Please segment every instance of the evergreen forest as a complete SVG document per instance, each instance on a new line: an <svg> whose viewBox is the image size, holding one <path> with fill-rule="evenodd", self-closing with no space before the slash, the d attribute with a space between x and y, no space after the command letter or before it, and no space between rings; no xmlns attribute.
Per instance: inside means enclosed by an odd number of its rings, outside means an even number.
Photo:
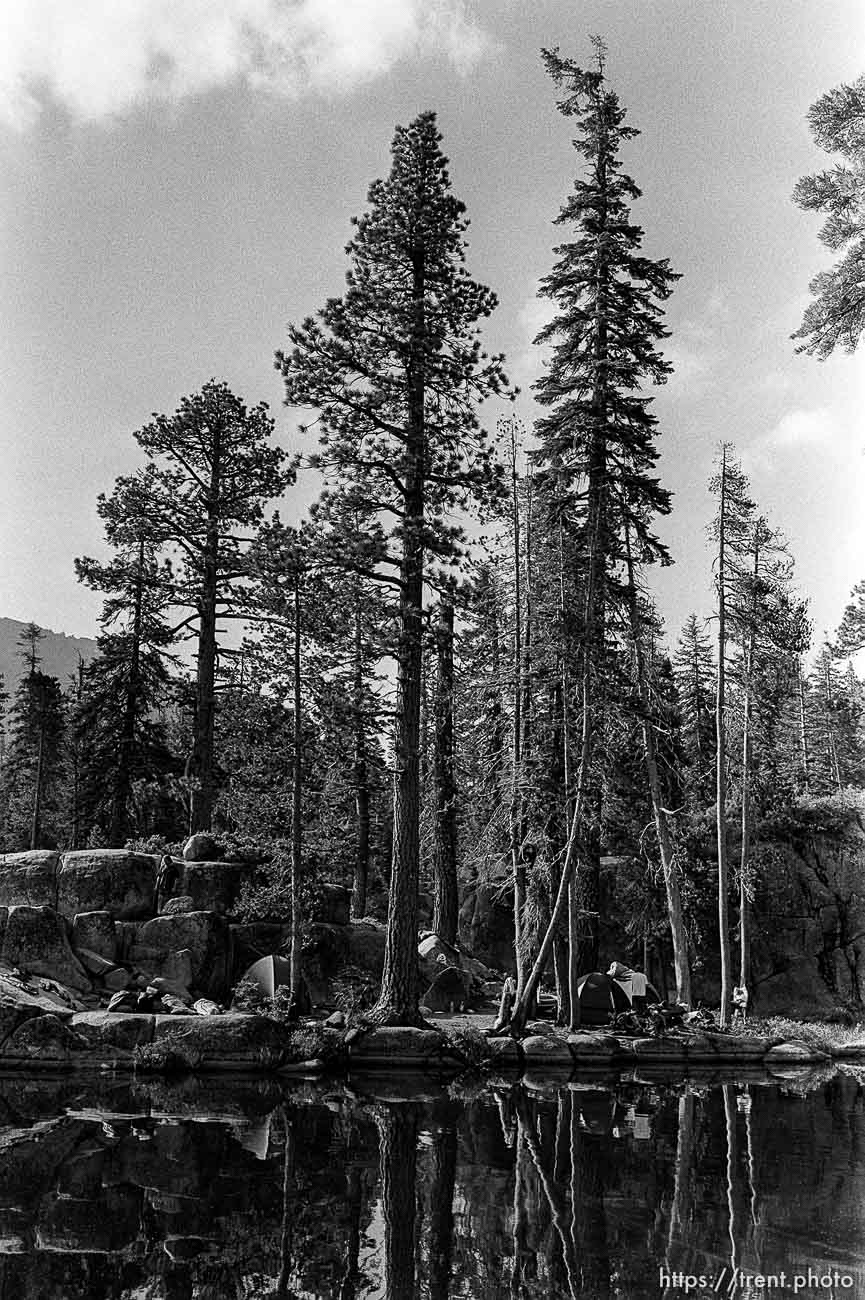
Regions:
<svg viewBox="0 0 865 1300"><path fill-rule="evenodd" d="M139 468L101 487L99 555L74 559L75 578L103 599L96 656L65 682L42 671L41 627L28 623L18 645L19 676L0 683L0 852L130 846L161 854L201 831L260 868L241 905L248 919L291 918L296 953L323 882L350 887L352 917L378 916L388 927L383 975L368 1017L377 1024L419 1024L418 930L492 954L514 979L503 1019L518 1034L543 989L555 989L560 1023L578 1023L577 978L621 954L681 1003L711 1002L729 1024L734 987L750 987L762 888L785 836L807 825L830 833L860 808L865 784L865 689L856 664L865 643L865 580L855 588L830 641L816 643L791 549L772 501L758 501L720 419L714 475L705 486L715 517L700 546L715 595L712 616L665 628L653 601L653 573L676 562L663 539L663 519L677 507L657 470L664 435L652 396L671 376L664 308L685 268L648 256L632 211L639 196L639 133L607 75L602 42L583 67L555 49L542 52L551 96L574 138L573 175L563 177L554 261L537 271L548 317L535 342L548 359L533 392L540 416L531 428L519 419L507 361L484 341L497 293L473 277L468 212L453 191L435 112L426 111L394 132L389 159L347 232L344 288L273 341L286 404L301 428L292 454L279 445L271 412L214 378L133 432ZM820 237L837 261L815 279L794 346L818 363L837 350L855 352L865 325L865 78L829 91L813 105L809 123L827 170L798 180L792 201L824 219Z"/></svg>

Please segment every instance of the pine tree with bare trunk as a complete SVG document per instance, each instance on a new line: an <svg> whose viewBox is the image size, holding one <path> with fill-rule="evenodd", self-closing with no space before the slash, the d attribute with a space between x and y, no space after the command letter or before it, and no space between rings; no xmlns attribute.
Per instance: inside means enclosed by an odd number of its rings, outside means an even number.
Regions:
<svg viewBox="0 0 865 1300"><path fill-rule="evenodd" d="M649 260L640 251L644 232L631 221L630 205L641 193L622 168L621 149L639 133L625 122L625 111L606 80L604 43L595 40L596 66L587 72L555 51L543 51L546 68L563 95L558 110L577 123L576 147L586 164L556 221L574 234L556 249L557 262L541 286L541 295L553 301L555 314L536 341L552 347L549 365L535 387L537 399L548 411L535 425L540 446L535 458L551 487L570 508L574 521L581 600L577 670L572 682L579 716L579 735L572 748L570 823L549 923L513 1014L513 1029L520 1031L565 914L573 881L589 948L597 946L599 881L598 811L600 802L597 756L606 704L611 610L622 607L625 592L623 527L628 523L642 563L669 558L652 531L653 516L669 511L669 497L652 473L658 456L654 443L656 421L641 390L646 383L663 383L671 369L657 347L666 334L661 312L676 277L665 260ZM569 960L576 963L578 943L572 942Z"/></svg>
<svg viewBox="0 0 865 1300"><path fill-rule="evenodd" d="M374 541L358 561L358 569L386 585L392 592L395 635L389 649L396 662L393 750L393 849L384 968L380 998L370 1017L377 1023L418 1023L417 936L420 833L421 682L427 583L461 556L464 534L453 518L455 508L491 505L504 486L491 443L480 427L475 407L486 397L504 391L501 359L482 353L478 325L496 306L494 294L471 279L465 268L465 207L453 195L434 114L425 112L393 137L391 173L370 188L368 211L355 222L355 233L347 248L350 264L344 297L330 299L319 315L289 329L290 349L276 354L288 405L316 408L321 438L316 463L326 478L327 490L361 513L364 533Z"/></svg>

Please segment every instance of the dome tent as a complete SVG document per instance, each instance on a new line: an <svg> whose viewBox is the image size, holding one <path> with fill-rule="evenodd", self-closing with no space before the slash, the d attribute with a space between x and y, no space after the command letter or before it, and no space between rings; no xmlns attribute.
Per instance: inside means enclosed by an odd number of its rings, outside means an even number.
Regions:
<svg viewBox="0 0 865 1300"><path fill-rule="evenodd" d="M613 1015L631 1010L631 1002L627 994L620 984L604 973L595 971L580 977L577 984L580 1009L580 1019L582 1024L608 1024Z"/></svg>

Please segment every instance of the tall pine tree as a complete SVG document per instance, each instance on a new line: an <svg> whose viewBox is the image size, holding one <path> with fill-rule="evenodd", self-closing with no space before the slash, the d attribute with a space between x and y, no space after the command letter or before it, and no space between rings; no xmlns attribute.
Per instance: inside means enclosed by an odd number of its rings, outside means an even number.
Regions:
<svg viewBox="0 0 865 1300"><path fill-rule="evenodd" d="M276 354L288 404L318 409L322 448L319 462L331 489L380 532L374 571L394 592L396 683L394 744L393 853L385 961L380 999L372 1015L380 1023L411 1023L417 1020L416 956L420 836L421 677L426 580L435 577L436 565L450 565L462 551L462 530L452 517L456 509L484 502L500 486L492 449L479 425L475 404L504 387L501 360L482 353L478 325L496 306L494 294L471 279L465 268L465 206L453 196L434 114L429 111L395 133L390 176L371 185L368 211L355 222L355 233L347 248L351 263L344 297L329 300L318 316L290 328L290 350Z"/></svg>
<svg viewBox="0 0 865 1300"><path fill-rule="evenodd" d="M544 52L544 62L553 81L565 91L558 110L577 124L575 146L586 164L556 221L574 234L555 250L557 261L541 287L542 295L552 300L556 313L536 342L553 345L549 366L535 387L537 399L548 411L537 423L538 460L573 513L578 540L579 587L581 598L577 679L573 683L578 699L581 732L574 748L570 829L551 919L533 967L520 994L514 1017L517 1028L523 1023L555 935L563 918L578 857L579 902L592 944L596 944L599 906L599 845L590 828L600 800L596 755L606 692L610 614L627 605L626 532L642 562L667 558L651 527L655 515L669 511L669 497L656 478L655 420L642 389L645 384L663 382L670 370L657 345L665 337L661 310L676 277L665 260L649 260L640 251L644 232L631 220L630 205L641 193L623 169L620 150L639 133L625 122L626 112L606 81L603 43L596 41L597 67L587 72L554 50Z"/></svg>
<svg viewBox="0 0 865 1300"><path fill-rule="evenodd" d="M153 421L134 435L147 456L150 490L144 507L149 535L174 552L175 565L169 591L170 603L184 613L174 632L192 629L196 640L196 680L192 751L188 765L192 783L191 830L209 829L217 788L214 747L217 673L221 620L248 618L243 599L247 576L246 554L251 531L261 522L267 502L279 496L294 476L283 467L284 452L270 443L274 425L264 402L250 409L224 384L211 380L198 392L184 398L173 416L155 415Z"/></svg>
<svg viewBox="0 0 865 1300"><path fill-rule="evenodd" d="M86 556L75 561L77 578L92 589L104 593L97 658L85 670L84 687L76 712L75 732L79 738L82 764L80 797L82 820L91 831L99 829L108 845L121 848L134 829L143 834L146 827L133 816L133 791L136 784L164 776L173 766L157 711L167 696L172 635L166 616L171 593L172 572L160 556L160 541L154 534L153 516L160 504L152 467L133 476L118 479L111 496L100 496L97 509L114 556L105 563Z"/></svg>

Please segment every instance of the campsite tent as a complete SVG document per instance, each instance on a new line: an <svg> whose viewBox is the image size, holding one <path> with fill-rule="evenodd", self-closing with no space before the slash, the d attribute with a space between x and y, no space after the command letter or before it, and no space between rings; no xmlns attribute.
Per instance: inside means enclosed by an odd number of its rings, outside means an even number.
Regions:
<svg viewBox="0 0 865 1300"><path fill-rule="evenodd" d="M643 972L634 970L614 960L607 973L623 990L628 998L630 1004L634 1002L638 989L642 990L639 995L638 1006L662 1002L660 996L655 988L647 978Z"/></svg>
<svg viewBox="0 0 865 1300"><path fill-rule="evenodd" d="M243 979L254 981L259 987L263 993L272 998L276 989L281 986L290 986L290 964L288 959L277 954L263 956L255 962L245 971Z"/></svg>
<svg viewBox="0 0 865 1300"><path fill-rule="evenodd" d="M578 993L580 1005L580 1019L583 1024L601 1024L608 1023L614 1014L630 1010L631 1004L629 997L619 983L601 972L593 972L580 978L578 982Z"/></svg>

